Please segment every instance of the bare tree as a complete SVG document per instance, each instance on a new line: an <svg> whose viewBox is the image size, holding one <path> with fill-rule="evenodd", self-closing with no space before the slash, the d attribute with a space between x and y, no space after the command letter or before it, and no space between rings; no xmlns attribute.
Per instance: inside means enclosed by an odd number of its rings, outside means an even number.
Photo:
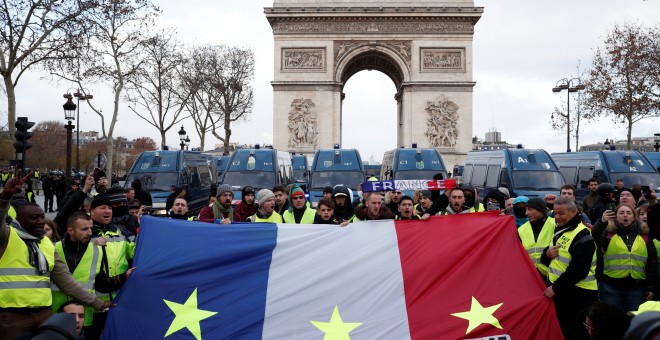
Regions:
<svg viewBox="0 0 660 340"><path fill-rule="evenodd" d="M7 94L8 125L10 134L15 133L16 107L16 95L15 90L22 75L32 67L53 58L64 58L72 47L84 33L85 27L83 17L97 6L97 0L62 1L42 0L3 0L0 5L0 73L3 77L4 85L3 91Z"/></svg>
<svg viewBox="0 0 660 340"><path fill-rule="evenodd" d="M187 91L181 96L177 85L179 74L177 69L183 64L183 57L179 48L180 44L172 33L163 31L142 42L142 62L131 80L127 89L127 97L130 103L129 108L139 117L158 130L161 137L160 145L163 150L166 145L166 133L176 124L188 116L182 113L191 93Z"/></svg>
<svg viewBox="0 0 660 340"><path fill-rule="evenodd" d="M224 143L224 150L228 155L230 138L232 133L231 128L232 123L246 119L248 114L251 113L253 105L253 94L251 83L254 79L254 69L255 65L254 54L250 49L231 46L227 47L222 46L219 50L220 55L216 58L220 63L213 63L212 77L209 81L211 86L216 90L216 99L219 107L220 121L224 130L224 137L219 135L216 130L216 124L213 125L212 134Z"/></svg>
<svg viewBox="0 0 660 340"><path fill-rule="evenodd" d="M185 63L179 68L180 80L178 90L180 100L183 102L185 98L189 98L184 105L186 110L190 115L193 120L197 133L200 138L200 145L202 151L205 147L205 139L206 133L213 131L214 126L218 125L220 108L216 98L220 96L217 87L211 85L210 80L214 77L212 74L214 68L213 64L218 64L219 46L204 46L202 47L195 47L189 50Z"/></svg>
<svg viewBox="0 0 660 340"><path fill-rule="evenodd" d="M90 108L100 117L102 137L105 139L107 156L106 173L112 173L114 158L113 135L118 118L120 103L126 84L134 77L142 62L138 57L145 31L153 26L153 20L160 10L149 0L97 0L99 4L89 15L90 30L88 44L83 48L77 49L78 57L69 61L68 65L58 65L51 67L51 71L62 78L74 82L81 89L87 88L89 83L98 83L109 84L112 88L114 95L114 103L108 128L106 130L106 117L101 108L96 107L92 101L86 101Z"/></svg>
<svg viewBox="0 0 660 340"><path fill-rule="evenodd" d="M52 169L61 168L65 168L65 158L60 155L66 152L66 131L62 122L56 121L41 121L33 128L34 136L32 139L33 146L29 151L28 166L32 168L39 168L37 167Z"/></svg>
<svg viewBox="0 0 660 340"><path fill-rule="evenodd" d="M658 96L658 85L654 76L657 71L657 64L653 65L653 39L653 35L649 33L651 29L637 24L626 24L622 26L617 25L608 33L602 51L599 47L595 53L592 68L589 73L587 84L587 91L588 99L587 103L588 117L609 116L616 123L623 123L627 125L627 149L631 148L633 124L647 118L658 116L660 105L660 96Z"/></svg>

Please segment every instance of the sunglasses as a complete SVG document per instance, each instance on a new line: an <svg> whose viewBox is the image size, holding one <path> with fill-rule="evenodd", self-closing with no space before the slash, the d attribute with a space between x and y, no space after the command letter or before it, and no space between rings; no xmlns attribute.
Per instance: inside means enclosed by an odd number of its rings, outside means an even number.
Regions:
<svg viewBox="0 0 660 340"><path fill-rule="evenodd" d="M305 198L304 196L297 196L292 198L294 200L301 200Z"/></svg>

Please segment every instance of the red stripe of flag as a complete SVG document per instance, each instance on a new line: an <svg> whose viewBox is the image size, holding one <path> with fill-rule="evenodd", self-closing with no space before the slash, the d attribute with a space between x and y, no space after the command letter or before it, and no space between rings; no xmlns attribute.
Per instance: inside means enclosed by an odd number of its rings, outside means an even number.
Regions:
<svg viewBox="0 0 660 340"><path fill-rule="evenodd" d="M513 339L563 339L555 314L553 301L542 296L545 286L519 240L513 218L486 213L431 217L431 221L395 221L400 253L409 326L412 339L470 339L501 335L508 335ZM492 319L477 318L470 323L469 318L473 316L474 300L484 309L492 312Z"/></svg>

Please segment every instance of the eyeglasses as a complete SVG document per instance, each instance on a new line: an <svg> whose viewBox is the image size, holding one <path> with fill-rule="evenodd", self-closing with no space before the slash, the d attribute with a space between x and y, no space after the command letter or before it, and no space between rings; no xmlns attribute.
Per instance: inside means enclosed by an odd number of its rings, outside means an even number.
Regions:
<svg viewBox="0 0 660 340"><path fill-rule="evenodd" d="M301 200L305 198L304 196L297 196L292 198L294 200Z"/></svg>

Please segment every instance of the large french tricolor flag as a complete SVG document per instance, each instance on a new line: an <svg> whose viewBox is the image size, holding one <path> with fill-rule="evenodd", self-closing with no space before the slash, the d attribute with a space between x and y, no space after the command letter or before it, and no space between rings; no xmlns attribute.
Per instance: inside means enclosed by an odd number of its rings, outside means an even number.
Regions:
<svg viewBox="0 0 660 340"><path fill-rule="evenodd" d="M347 339L562 339L552 301L542 296L545 287L519 241L513 218L484 213L434 217L427 221L378 221L354 223L347 227L321 225L245 224L222 225L143 217L134 264L137 268L115 300L117 306L110 311L103 338L112 339Z"/></svg>

